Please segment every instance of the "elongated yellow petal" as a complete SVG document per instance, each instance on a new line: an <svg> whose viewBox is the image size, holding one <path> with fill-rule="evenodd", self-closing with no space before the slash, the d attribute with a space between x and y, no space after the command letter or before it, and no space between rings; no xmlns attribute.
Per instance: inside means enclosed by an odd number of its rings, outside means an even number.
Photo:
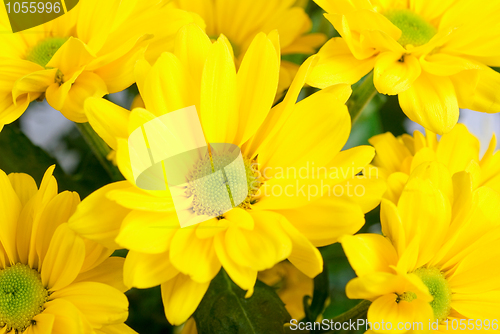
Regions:
<svg viewBox="0 0 500 334"><path fill-rule="evenodd" d="M118 290L106 284L95 282L81 282L72 284L69 286L54 292L51 296L55 299L60 299L68 301L77 307L81 311L92 326L97 327L124 322L127 318L128 314L128 301L125 295Z"/></svg>
<svg viewBox="0 0 500 334"><path fill-rule="evenodd" d="M459 111L458 107L458 103L454 88L449 78L436 76L423 72L417 80L413 83L412 87L398 95L401 107L405 113L409 118L436 133L441 134L449 132L458 120Z"/></svg>
<svg viewBox="0 0 500 334"><path fill-rule="evenodd" d="M374 84L377 90L381 93L389 95L396 95L410 88L412 84L419 76L421 72L421 67L417 58L411 55L404 56L400 53L388 52L384 52L378 56L375 64L374 77Z"/></svg>
<svg viewBox="0 0 500 334"><path fill-rule="evenodd" d="M200 102L201 112L201 121L207 141L213 143L233 143L236 135L238 121L237 106L237 85L236 72L233 58L231 52L231 46L227 38L221 36L212 46L207 60L205 64L202 80Z"/></svg>
<svg viewBox="0 0 500 334"><path fill-rule="evenodd" d="M75 213L69 221L69 226L79 234L87 238L101 243L110 248L118 249L119 247L114 240L119 232L121 222L130 211L107 199L106 194L111 190L128 188L131 185L125 181L110 184L98 190L87 197L78 207Z"/></svg>
<svg viewBox="0 0 500 334"><path fill-rule="evenodd" d="M103 283L110 286L115 288L122 292L128 291L128 287L125 286L123 277L124 277L123 271L125 259L120 257L113 256L108 258L99 265L85 272L79 274L73 283L84 282L96 282Z"/></svg>
<svg viewBox="0 0 500 334"><path fill-rule="evenodd" d="M167 318L171 324L178 325L183 323L193 314L208 288L209 282L200 284L193 281L187 276L180 274L167 282L162 284L161 289L165 313Z"/></svg>
<svg viewBox="0 0 500 334"><path fill-rule="evenodd" d="M125 285L129 287L146 288L154 287L170 280L178 274L178 270L170 262L168 253L152 254L146 254L133 251L130 251L125 261L124 268L124 279Z"/></svg>
<svg viewBox="0 0 500 334"><path fill-rule="evenodd" d="M196 237L195 229L185 229L177 229L171 243L170 254L170 260L175 267L185 275L189 275L192 280L199 283L209 282L219 272L221 265L213 246L213 239L211 238L201 240Z"/></svg>
<svg viewBox="0 0 500 334"><path fill-rule="evenodd" d="M117 148L116 137L124 138L128 138L128 121L130 112L127 110L112 103L107 100L93 97L90 97L85 102L85 113L91 126L106 143L112 148L116 150Z"/></svg>
<svg viewBox="0 0 500 334"><path fill-rule="evenodd" d="M272 43L265 34L259 33L254 39L244 57L237 75L237 80L239 111L239 121L238 131L235 139L235 143L240 144L244 143L249 137L253 135L264 120L272 106L276 93L279 75L279 50L276 50Z"/></svg>
<svg viewBox="0 0 500 334"><path fill-rule="evenodd" d="M308 84L317 87L322 88L341 83L354 84L373 69L375 62L375 57L359 60L353 56L346 43L342 38L332 38L322 47L318 53L320 59L318 63L314 68L307 80Z"/></svg>
<svg viewBox="0 0 500 334"><path fill-rule="evenodd" d="M54 320L51 334L61 334L70 332L77 334L85 334L92 333L92 327L89 322L85 317L78 309L75 305L68 301L63 299L54 299L43 305L46 308L42 314L54 315Z"/></svg>
<svg viewBox="0 0 500 334"><path fill-rule="evenodd" d="M9 179L5 173L0 170L0 219L2 222L2 228L0 234L0 241L11 264L15 264L17 261L16 238L16 231L18 222L18 218L21 211L21 203L11 184Z"/></svg>
<svg viewBox="0 0 500 334"><path fill-rule="evenodd" d="M340 241L351 265L359 277L368 274L376 272L386 272L391 273L392 269L389 267L397 264L398 257L396 251L387 238L380 235L374 234L359 234L354 236L344 236Z"/></svg>
<svg viewBox="0 0 500 334"><path fill-rule="evenodd" d="M79 237L70 229L66 223L61 225L56 229L45 258L41 268L41 278L44 285L52 291L56 291L69 285L78 275L83 263L85 255L85 246L83 240Z"/></svg>

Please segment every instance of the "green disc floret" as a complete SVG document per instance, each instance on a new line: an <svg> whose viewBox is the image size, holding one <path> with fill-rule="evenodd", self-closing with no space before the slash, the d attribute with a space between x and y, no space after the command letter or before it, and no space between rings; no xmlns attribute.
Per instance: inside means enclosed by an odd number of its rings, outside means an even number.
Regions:
<svg viewBox="0 0 500 334"><path fill-rule="evenodd" d="M43 311L44 305L48 298L48 292L42 284L40 274L35 270L24 264L18 263L0 271L0 327L7 327L7 332L14 330L17 332L22 332L31 324L34 317Z"/></svg>
<svg viewBox="0 0 500 334"><path fill-rule="evenodd" d="M241 170L235 165L230 163L234 160L234 154L230 153L213 153L199 160L194 166L188 177L188 186L186 194L193 197L193 209L196 214L201 215L220 216L225 212L236 206L246 208L252 204L252 198L260 186L260 181L258 172L250 160L243 158L245 170ZM242 203L235 203L234 198L246 198ZM220 171L220 173L212 173L215 171ZM229 195L230 203L227 199Z"/></svg>
<svg viewBox="0 0 500 334"><path fill-rule="evenodd" d="M437 31L435 27L425 20L420 16L412 11L407 9L399 9L397 10L391 10L383 13L385 17L391 21L396 26L402 31L401 37L399 38L398 43L405 47L408 45L419 46L425 44L430 41Z"/></svg>
<svg viewBox="0 0 500 334"><path fill-rule="evenodd" d="M431 303L435 318L441 321L447 318L450 313L452 293L448 283L443 273L438 268L432 267L427 268L423 267L418 269L414 272L428 288L430 293L433 297L433 301Z"/></svg>
<svg viewBox="0 0 500 334"><path fill-rule="evenodd" d="M54 37L50 37L40 42L31 49L28 53L26 57L27 60L38 64L45 68L54 55L59 49L67 40L69 38Z"/></svg>

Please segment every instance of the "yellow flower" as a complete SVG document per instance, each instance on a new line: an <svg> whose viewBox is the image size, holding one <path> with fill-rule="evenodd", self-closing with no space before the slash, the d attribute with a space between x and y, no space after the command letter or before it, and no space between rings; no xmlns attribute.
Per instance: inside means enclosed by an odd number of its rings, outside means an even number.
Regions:
<svg viewBox="0 0 500 334"><path fill-rule="evenodd" d="M73 10L50 22L18 33L12 34L4 5L0 9L0 46L2 53L0 60L0 128L16 120L24 112L31 101L46 98L50 105L61 112L69 119L76 122L87 122L83 109L83 103L86 98L92 96L101 97L106 94L121 91L133 83L133 67L135 62L145 51L147 44L149 46L145 56L149 59L155 59L162 52L170 48L173 36L181 26L194 21L194 16L183 11L165 5L163 1L150 0L114 1L81 0Z"/></svg>
<svg viewBox="0 0 500 334"><path fill-rule="evenodd" d="M373 69L373 80L375 87L381 94L398 95L400 106L410 119L439 134L448 133L457 122L459 114L459 107L490 113L500 112L500 101L497 93L500 89L500 74L487 66L500 66L500 23L498 19L500 12L500 2L484 0L461 0L449 1L417 0L413 1L385 0L364 0L360 1L336 0L314 0L329 14L325 15L342 37L330 39L320 51L321 60L308 81L313 86L324 87L340 83L354 84Z"/></svg>
<svg viewBox="0 0 500 334"><path fill-rule="evenodd" d="M294 0L194 0L173 0L179 8L199 14L207 25L206 32L214 41L221 34L225 35L231 43L238 67L253 39L260 32L269 33L274 30L278 30L282 55L297 54L311 55L316 52L317 48L326 41L326 36L320 33L308 34L312 27L312 22L299 3ZM299 67L290 61L283 61L281 66L278 96L281 97L281 92L288 88Z"/></svg>
<svg viewBox="0 0 500 334"><path fill-rule="evenodd" d="M407 134L397 138L390 133L381 134L373 137L368 141L375 147L377 154L373 163L378 167L382 176L387 178L388 189L384 197L396 203L409 176L419 165L425 162L436 161L445 165L452 175L464 171L470 172L474 188L481 186L487 186L500 193L500 154L495 152L497 142L495 135L491 140L489 147L484 156L480 158L480 145L478 139L468 131L465 125L457 124L452 131L444 135L438 140L436 134L428 132L426 136L415 130L413 137Z"/></svg>
<svg viewBox="0 0 500 334"><path fill-rule="evenodd" d="M268 269L286 258L310 278L322 271L322 258L316 247L336 242L341 235L355 233L364 223L364 214L378 204L385 185L367 172L362 176L356 176L373 158L374 152L371 147L360 147L340 152L348 137L350 129L350 117L344 104L351 92L349 86L341 85L324 90L296 103L300 91L315 58L310 58L300 69L283 102L272 108L277 88L280 58L277 33L258 34L246 53L237 72L235 68L231 45L223 35L214 43L197 25L187 25L178 32L174 53L164 53L152 67L144 60L136 65L138 87L147 108L129 111L102 99L90 98L85 105L93 129L117 152L117 164L127 180L105 186L85 199L69 223L78 233L109 246L130 248L125 265L125 281L128 286L146 288L161 284L166 316L172 324L181 324L193 313L208 287L211 280L223 267L234 282L251 295L259 271ZM219 217L181 229L169 191L145 191L136 187L130 164L127 138L134 130L154 118L195 104L208 143L230 143L241 148L247 175L261 187L248 189L246 201ZM213 199L220 195L215 188L205 187L198 190L186 202L205 195ZM183 212L195 217L207 209L202 204L192 204ZM316 168L328 169L329 177L320 177ZM330 186L337 186L336 196ZM357 195L352 194L358 185Z"/></svg>
<svg viewBox="0 0 500 334"><path fill-rule="evenodd" d="M26 174L6 174L0 170L0 218L2 226L0 233L0 333L27 333L31 334L70 333L136 333L123 324L128 314L128 301L123 293L126 289L123 283L122 270L125 259L108 256L112 253L97 243L78 237L68 226L67 221L74 212L80 201L78 194L66 191L58 194L56 179L52 176L53 166L47 170L38 190L34 180Z"/></svg>
<svg viewBox="0 0 500 334"><path fill-rule="evenodd" d="M385 237L377 234L363 234L344 237L341 241L347 256L358 277L350 281L345 288L349 298L372 300L368 313L368 321L379 327L374 332L406 333L405 329L397 330L398 323L409 326L414 322L421 322L424 329L429 329L429 322L439 322L433 327L440 332L452 332L453 318L455 330L461 319L475 319L489 320L491 330L491 320L496 319L500 313L500 265L500 247L500 195L487 187L472 188L471 176L466 172L455 174L452 179L450 171L444 165L437 162L423 163L413 171L397 205L386 199L382 199L381 210L382 231ZM388 325L381 327L382 322L392 324L392 330L386 330Z"/></svg>

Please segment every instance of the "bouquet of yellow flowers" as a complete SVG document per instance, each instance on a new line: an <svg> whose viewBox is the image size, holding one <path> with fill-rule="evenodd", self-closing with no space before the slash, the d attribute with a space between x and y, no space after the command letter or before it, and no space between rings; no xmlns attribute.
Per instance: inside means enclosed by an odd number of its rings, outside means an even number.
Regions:
<svg viewBox="0 0 500 334"><path fill-rule="evenodd" d="M4 0L0 11L0 334L166 334L404 333L500 332L500 162L495 131L500 129L500 4L497 0L303 0L54 0L30 1Z"/></svg>

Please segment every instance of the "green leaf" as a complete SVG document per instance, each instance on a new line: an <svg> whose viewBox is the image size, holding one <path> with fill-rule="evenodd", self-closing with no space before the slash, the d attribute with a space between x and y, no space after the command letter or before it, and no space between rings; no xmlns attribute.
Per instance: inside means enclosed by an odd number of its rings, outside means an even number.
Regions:
<svg viewBox="0 0 500 334"><path fill-rule="evenodd" d="M226 272L222 269L212 281L207 292L194 315L199 334L267 334L271 333L275 334L284 333L283 325L290 321L291 317L286 310L283 303L277 295L274 289L259 281L257 281L253 295L249 298L245 298L245 291L238 287L229 277Z"/></svg>

